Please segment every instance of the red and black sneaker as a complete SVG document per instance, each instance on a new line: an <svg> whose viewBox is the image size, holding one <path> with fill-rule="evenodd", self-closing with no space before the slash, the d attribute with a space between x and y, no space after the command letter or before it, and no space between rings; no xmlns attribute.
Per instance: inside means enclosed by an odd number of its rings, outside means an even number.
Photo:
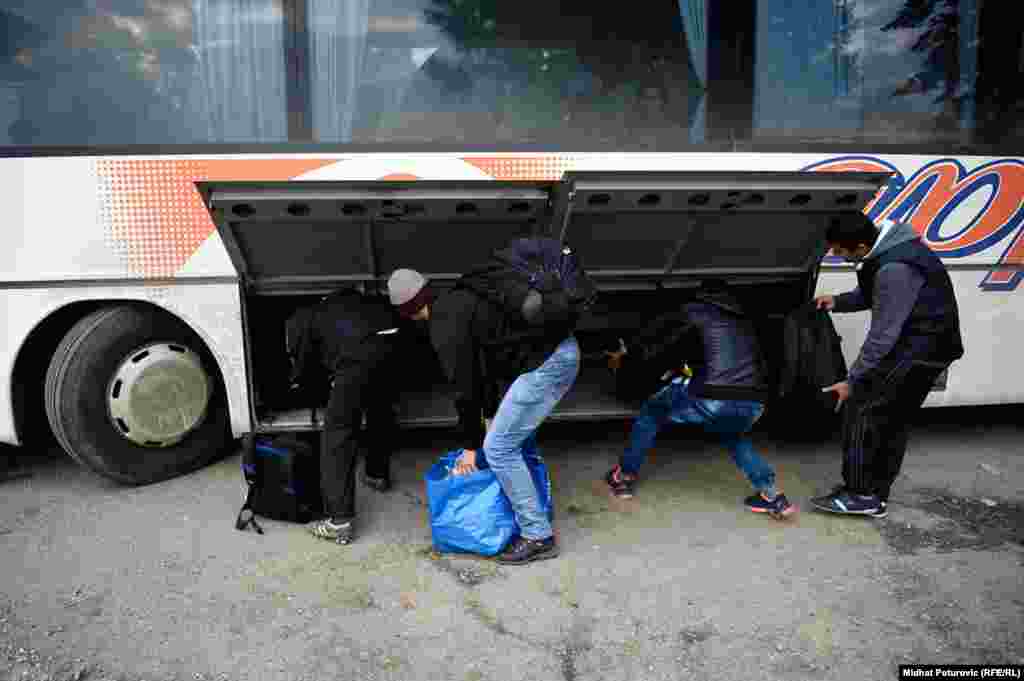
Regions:
<svg viewBox="0 0 1024 681"><path fill-rule="evenodd" d="M634 489L637 478L637 476L625 473L621 470L621 466L617 466L609 471L604 478L612 493L616 498L625 499L633 498L635 494Z"/></svg>
<svg viewBox="0 0 1024 681"><path fill-rule="evenodd" d="M797 511L797 507L789 501L784 494L779 494L773 499L769 500L760 492L745 499L745 504L752 512L759 513L766 513L777 519L783 518L793 514Z"/></svg>

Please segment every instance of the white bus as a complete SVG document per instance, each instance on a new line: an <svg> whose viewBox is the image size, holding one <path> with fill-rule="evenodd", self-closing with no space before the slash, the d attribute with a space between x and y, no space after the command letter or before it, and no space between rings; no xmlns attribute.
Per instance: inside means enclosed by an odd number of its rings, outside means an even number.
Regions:
<svg viewBox="0 0 1024 681"><path fill-rule="evenodd" d="M1017 344L1023 333L1018 287L1024 277L1024 132L1020 122L1024 53L1010 4L985 0L651 1L633 7L568 0L86 0L63 4L10 0L0 12L0 162L4 247L0 251L0 442L29 445L50 434L81 464L122 483L148 483L194 470L219 455L234 437L265 431L318 429L321 411L281 400L285 319L294 308L346 283L377 292L393 267L418 267L443 286L490 249L518 233L548 232L569 240L602 286L601 302L579 335L588 352L658 311L662 294L714 273L742 286L767 316L778 315L819 293L844 291L856 283L850 267L822 256L823 219L843 209L910 221L950 268L961 308L966 355L932 391L927 407L1024 402ZM606 371L588 367L556 415L566 419L622 417L633 413L608 395ZM409 387L400 407L404 424L443 425L455 420L443 388L429 381ZM849 361L866 335L867 315L836 316Z"/></svg>

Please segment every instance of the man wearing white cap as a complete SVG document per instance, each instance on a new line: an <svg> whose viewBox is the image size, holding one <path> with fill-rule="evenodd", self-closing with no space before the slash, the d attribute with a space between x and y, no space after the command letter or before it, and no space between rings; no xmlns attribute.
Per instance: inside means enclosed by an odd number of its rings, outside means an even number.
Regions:
<svg viewBox="0 0 1024 681"><path fill-rule="evenodd" d="M388 282L390 300L404 317L429 324L430 337L446 376L456 389L455 404L458 414L462 454L454 471L458 474L469 473L485 463L490 466L511 503L522 534L497 559L502 564L519 564L556 557L558 553L550 520L542 508L523 453L535 447L535 432L573 385L580 367L580 349L570 327L557 324L537 325L523 333L500 306L462 285L435 300L428 281L417 271L402 269L394 271ZM523 303L522 316L529 321L544 305L540 294L532 291ZM498 383L509 384L499 402ZM485 418L489 423L485 434Z"/></svg>

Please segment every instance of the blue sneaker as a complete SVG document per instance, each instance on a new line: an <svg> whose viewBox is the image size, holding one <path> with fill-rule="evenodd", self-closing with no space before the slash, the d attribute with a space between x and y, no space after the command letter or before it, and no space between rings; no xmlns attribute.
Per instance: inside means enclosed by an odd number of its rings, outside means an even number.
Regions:
<svg viewBox="0 0 1024 681"><path fill-rule="evenodd" d="M772 500L767 499L763 494L759 493L748 497L744 501L745 505L753 512L758 513L766 513L776 519L781 519L793 514L797 511L797 506L791 503L784 494L779 494Z"/></svg>
<svg viewBox="0 0 1024 681"><path fill-rule="evenodd" d="M887 511L885 503L881 501L877 495L868 495L868 496L853 494L843 488L830 494L810 499L811 503L816 509L826 512L839 514L869 516L880 518L885 517Z"/></svg>
<svg viewBox="0 0 1024 681"><path fill-rule="evenodd" d="M627 474L621 470L621 466L617 466L606 474L604 479L609 487L611 492L616 498L623 499L629 499L635 497L635 484L638 476Z"/></svg>

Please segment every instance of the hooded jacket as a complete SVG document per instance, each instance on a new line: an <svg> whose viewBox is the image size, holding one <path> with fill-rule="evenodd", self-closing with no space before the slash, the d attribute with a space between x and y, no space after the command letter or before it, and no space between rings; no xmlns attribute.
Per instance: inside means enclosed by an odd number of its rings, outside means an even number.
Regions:
<svg viewBox="0 0 1024 681"><path fill-rule="evenodd" d="M619 370L629 381L632 374L642 385L627 390L637 397L646 397L658 387L658 383L675 376L684 361L694 370L688 392L694 397L708 399L765 401L769 395L764 362L754 325L737 299L727 292L699 292L697 300L685 304L679 309L657 318L626 344L626 352Z"/></svg>
<svg viewBox="0 0 1024 681"><path fill-rule="evenodd" d="M459 447L480 450L485 434L482 419L494 417L505 389L521 374L537 369L571 333L570 329L556 328L525 331L498 305L466 287L457 287L438 298L431 306L429 325L431 341L447 379L455 391L454 401L458 415Z"/></svg>
<svg viewBox="0 0 1024 681"><path fill-rule="evenodd" d="M910 225L896 222L890 226L858 268L858 288L836 297L833 312L845 313L870 309L872 313L870 329L860 352L849 372L849 382L853 392L882 372L903 362L946 366L963 355L958 308L951 280L942 262L923 242Z"/></svg>

